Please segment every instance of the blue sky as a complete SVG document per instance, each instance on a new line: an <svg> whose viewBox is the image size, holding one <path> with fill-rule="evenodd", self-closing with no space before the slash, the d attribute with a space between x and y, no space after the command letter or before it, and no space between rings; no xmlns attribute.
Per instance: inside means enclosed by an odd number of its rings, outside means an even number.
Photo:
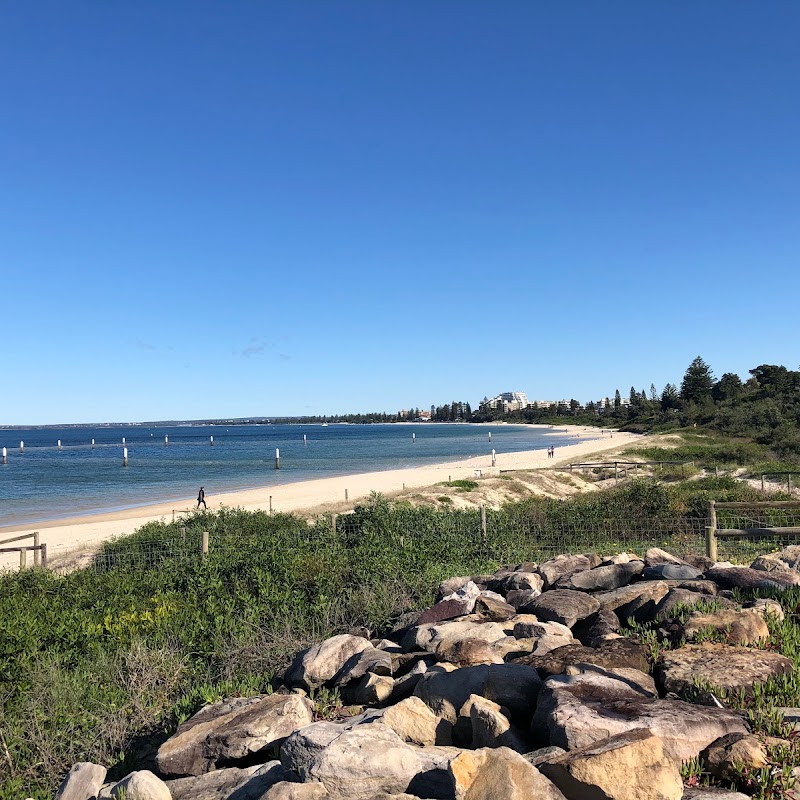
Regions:
<svg viewBox="0 0 800 800"><path fill-rule="evenodd" d="M398 409L521 389L534 398L591 397L678 381L692 358L700 353L718 374L771 362L796 367L800 240L800 8L796 2L436 2L41 3L6 4L0 20L0 253L2 348L0 424L325 413Z"/></svg>

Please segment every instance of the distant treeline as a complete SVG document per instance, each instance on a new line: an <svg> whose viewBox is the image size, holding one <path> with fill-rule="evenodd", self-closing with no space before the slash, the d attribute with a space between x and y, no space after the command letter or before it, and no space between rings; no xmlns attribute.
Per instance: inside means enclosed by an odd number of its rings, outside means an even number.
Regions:
<svg viewBox="0 0 800 800"><path fill-rule="evenodd" d="M768 446L780 456L800 458L800 371L793 371L781 366L763 364L750 370L748 379L744 382L735 373L726 373L716 380L708 364L698 355L687 368L680 387L669 383L659 392L652 383L649 392L632 387L624 403L620 392L601 406L590 402L584 407L574 400L542 408L530 408L506 414L483 406L471 421L503 420L536 423L568 422L621 428L628 431L645 432L697 425L708 427L728 435L747 438Z"/></svg>

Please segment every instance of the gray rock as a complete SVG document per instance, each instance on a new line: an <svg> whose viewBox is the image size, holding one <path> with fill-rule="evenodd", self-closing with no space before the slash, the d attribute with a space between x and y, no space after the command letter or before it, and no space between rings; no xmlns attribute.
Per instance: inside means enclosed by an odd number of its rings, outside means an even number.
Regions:
<svg viewBox="0 0 800 800"><path fill-rule="evenodd" d="M452 744L452 724L436 716L424 702L418 697L410 697L386 709L381 719L383 724L390 728L405 742L421 746L431 746L435 745L448 746Z"/></svg>
<svg viewBox="0 0 800 800"><path fill-rule="evenodd" d="M342 686L363 677L367 673L386 676L392 675L393 660L391 654L385 650L369 647L355 654L349 658L338 672L331 680L334 686Z"/></svg>
<svg viewBox="0 0 800 800"><path fill-rule="evenodd" d="M593 595L603 610L615 613L623 623L632 618L639 622L646 621L651 618L657 604L669 591L667 584L662 581L643 581L638 583L607 592L600 593Z"/></svg>
<svg viewBox="0 0 800 800"><path fill-rule="evenodd" d="M189 777L168 781L167 786L171 794L172 800L227 800L231 797L241 800L261 800L264 792L277 783L296 779L275 760L265 764L242 768L225 768L194 777Z"/></svg>
<svg viewBox="0 0 800 800"><path fill-rule="evenodd" d="M714 787L690 787L685 789L682 800L751 800L750 796L746 795L742 793Z"/></svg>
<svg viewBox="0 0 800 800"><path fill-rule="evenodd" d="M479 639L489 643L501 640L506 637L506 632L500 623L483 621L473 617L466 617L458 620L420 626L410 629L404 638L402 643L404 648L409 651L416 650L425 650L432 653L436 652L438 647L445 641L453 642L468 638Z"/></svg>
<svg viewBox="0 0 800 800"><path fill-rule="evenodd" d="M297 783L282 781L269 788L266 793L252 800L324 800L329 797L327 791L323 785L319 783ZM228 800L241 800L238 795Z"/></svg>
<svg viewBox="0 0 800 800"><path fill-rule="evenodd" d="M407 744L392 730L377 721L369 725L361 725L342 733L314 757L309 767L310 778L323 784L332 796L342 795L350 800L366 800L382 793L396 793L407 792L427 797L438 798L447 797L450 790L447 770L449 761L458 751L451 748L417 748Z"/></svg>
<svg viewBox="0 0 800 800"><path fill-rule="evenodd" d="M588 554L574 555L564 554L539 564L537 571L544 580L544 589L551 589L559 579L569 576L577 572L590 569L599 566L601 559L597 554Z"/></svg>
<svg viewBox="0 0 800 800"><path fill-rule="evenodd" d="M156 759L159 773L170 776L198 775L211 770L220 762L231 763L279 746L280 742L296 730L312 723L312 703L306 698L296 694L276 695L250 699L245 703L219 703L205 708L178 728L177 732L160 747Z"/></svg>
<svg viewBox="0 0 800 800"><path fill-rule="evenodd" d="M766 754L759 738L752 734L733 733L722 737L709 745L701 754L701 759L709 773L724 780L735 781L740 777L742 768L752 771L760 770L768 765Z"/></svg>
<svg viewBox="0 0 800 800"><path fill-rule="evenodd" d="M786 569L795 570L800 569L800 545L792 545L786 547L780 551L763 556L760 558L768 559L770 563L774 563L778 562L783 565ZM760 569L753 564L754 568Z"/></svg>
<svg viewBox="0 0 800 800"><path fill-rule="evenodd" d="M644 560L646 568L664 565L687 565L687 561L677 557L659 548L649 548L645 554Z"/></svg>
<svg viewBox="0 0 800 800"><path fill-rule="evenodd" d="M347 729L347 725L325 721L319 721L300 729L287 738L280 748L280 763L285 769L298 775L302 781L307 781L309 777L309 769L312 762L324 749Z"/></svg>
<svg viewBox="0 0 800 800"><path fill-rule="evenodd" d="M742 691L752 695L753 683L762 683L772 676L790 673L793 668L791 660L778 654L744 647L705 643L696 645L687 645L679 649L665 652L657 671L657 677L664 691L674 693L680 696L692 696L696 694L698 684L735 692Z"/></svg>
<svg viewBox="0 0 800 800"><path fill-rule="evenodd" d="M455 723L460 710L472 694L480 695L508 709L514 722L525 727L533 712L541 682L535 668L519 664L500 664L460 668L452 672L435 674L429 671L418 684L414 694L424 701L437 716Z"/></svg>
<svg viewBox="0 0 800 800"><path fill-rule="evenodd" d="M706 578L712 580L719 586L725 589L741 588L746 589L786 589L800 584L800 573L793 572L770 572L744 567L714 567L705 573Z"/></svg>
<svg viewBox="0 0 800 800"><path fill-rule="evenodd" d="M149 770L140 770L130 774L110 788L108 795L114 800L150 800L172 800L170 790L164 782Z"/></svg>
<svg viewBox="0 0 800 800"><path fill-rule="evenodd" d="M544 593L530 604L531 611L542 621L554 621L571 628L577 622L593 615L599 610L600 604L594 597L578 591L563 589L556 589Z"/></svg>
<svg viewBox="0 0 800 800"><path fill-rule="evenodd" d="M537 767L543 763L558 757L568 752L561 747L553 746L548 746L531 751L522 755L528 762Z"/></svg>
<svg viewBox="0 0 800 800"><path fill-rule="evenodd" d="M481 664L503 664L503 656L495 650L492 645L480 639L466 638L455 641L448 639L441 642L436 650L436 656L439 661L446 661L459 666L473 666Z"/></svg>
<svg viewBox="0 0 800 800"><path fill-rule="evenodd" d="M642 561L630 561L624 563L601 566L588 570L579 571L558 580L555 584L557 588L572 589L590 592L612 590L627 585L636 577L642 573L644 566Z"/></svg>
<svg viewBox="0 0 800 800"><path fill-rule="evenodd" d="M682 565L668 564L663 564L648 567L644 570L643 577L647 580L679 580L679 581L699 579L702 574L701 570L686 564Z"/></svg>
<svg viewBox="0 0 800 800"><path fill-rule="evenodd" d="M757 599L748 601L743 604L743 609L752 613L756 613L766 620L771 617L776 621L781 622L786 618L781 604L774 600L770 599Z"/></svg>
<svg viewBox="0 0 800 800"><path fill-rule="evenodd" d="M653 620L664 620L673 617L676 611L680 606L691 607L700 604L708 603L712 599L709 595L684 589L677 588L669 590L668 594L664 596L654 608L652 616ZM721 601L715 598L715 602L729 603L729 601Z"/></svg>
<svg viewBox="0 0 800 800"><path fill-rule="evenodd" d="M350 705L376 706L382 704L390 698L395 688L395 681L391 676L367 673L360 680L347 684L342 690L342 697L345 702Z"/></svg>
<svg viewBox="0 0 800 800"><path fill-rule="evenodd" d="M603 642L618 638L621 625L619 619L614 612L601 608L599 612L591 617L577 623L572 630L574 636L583 644L590 647L599 647Z"/></svg>
<svg viewBox="0 0 800 800"><path fill-rule="evenodd" d="M556 676L545 681L530 730L536 738L570 750L593 745L611 736L638 728L647 728L662 739L668 756L680 762L694 758L713 741L728 733L748 731L744 720L732 711L687 703L679 700L661 700L650 697L636 682L613 674L610 670L593 675L589 673L573 676Z"/></svg>
<svg viewBox="0 0 800 800"><path fill-rule="evenodd" d="M536 590L511 590L506 595L506 601L511 605L519 612L524 611L536 597L542 593Z"/></svg>
<svg viewBox="0 0 800 800"><path fill-rule="evenodd" d="M649 663L645 649L638 642L624 638L604 642L598 648L591 648L576 643L563 646L542 655L536 653L516 659L511 663L522 663L535 667L541 676L547 677L564 673L567 667L577 664L591 664L607 669L627 668L645 672L649 672Z"/></svg>
<svg viewBox="0 0 800 800"><path fill-rule="evenodd" d="M342 634L330 638L298 654L293 663L285 674L286 683L292 686L300 686L304 688L318 688L332 679L353 655L371 647L370 641L361 637Z"/></svg>
<svg viewBox="0 0 800 800"><path fill-rule="evenodd" d="M515 607L502 600L497 599L486 595L481 595L476 599L474 611L480 618L491 621L501 622L509 619L515 616L517 612Z"/></svg>
<svg viewBox="0 0 800 800"><path fill-rule="evenodd" d="M473 579L469 576L461 576L457 577L452 577L445 580L440 583L436 594L436 601L438 602L462 588Z"/></svg>
<svg viewBox="0 0 800 800"><path fill-rule="evenodd" d="M663 581L670 590L678 588L700 593L711 596L716 596L718 593L718 587L713 581L702 579L704 580L689 580L683 581L677 580L669 580Z"/></svg>
<svg viewBox="0 0 800 800"><path fill-rule="evenodd" d="M501 588L503 592L518 590L532 590L541 593L544 586L544 582L542 576L534 572L530 572L514 571L502 581Z"/></svg>
<svg viewBox="0 0 800 800"><path fill-rule="evenodd" d="M99 792L105 780L107 772L106 767L88 762L79 762L74 765L62 782L55 796L55 800L92 800Z"/></svg>

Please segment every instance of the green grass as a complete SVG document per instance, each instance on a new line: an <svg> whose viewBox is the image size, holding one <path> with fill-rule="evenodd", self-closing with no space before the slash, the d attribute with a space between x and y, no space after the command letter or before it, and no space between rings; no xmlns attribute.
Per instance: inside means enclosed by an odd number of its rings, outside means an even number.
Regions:
<svg viewBox="0 0 800 800"><path fill-rule="evenodd" d="M377 494L349 515L339 516L335 533L329 515L310 523L295 516L231 510L189 516L184 537L179 524L149 523L132 536L104 545L94 567L63 576L35 569L0 576L0 800L26 796L45 800L74 762L87 759L110 766L112 778L137 768L137 753L164 738L204 703L223 697L269 691L273 678L299 649L326 636L361 625L381 633L406 612L430 605L438 582L449 576L491 571L502 565L547 558L562 552L640 552L653 544L675 552L701 552L706 499L747 499L756 492L728 478L710 478L667 487L646 479L566 501L532 498L487 512L488 536L482 537L480 511L391 504ZM210 532L210 552L206 560L199 557L202 530Z"/></svg>
<svg viewBox="0 0 800 800"><path fill-rule="evenodd" d="M467 492L473 491L478 488L479 485L477 481L462 479L458 479L450 483L451 486L455 487L458 491Z"/></svg>

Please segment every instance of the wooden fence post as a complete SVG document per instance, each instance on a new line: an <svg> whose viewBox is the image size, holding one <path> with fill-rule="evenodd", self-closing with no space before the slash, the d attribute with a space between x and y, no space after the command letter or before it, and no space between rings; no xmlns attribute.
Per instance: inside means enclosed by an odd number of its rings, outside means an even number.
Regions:
<svg viewBox="0 0 800 800"><path fill-rule="evenodd" d="M205 558L207 557L209 550L209 531L202 531L201 549L202 557Z"/></svg>
<svg viewBox="0 0 800 800"><path fill-rule="evenodd" d="M20 550L20 571L26 567L27 555L27 551L23 546Z"/></svg>
<svg viewBox="0 0 800 800"><path fill-rule="evenodd" d="M337 534L337 523L338 515L334 513L331 516L332 528L332 532L335 537Z"/></svg>
<svg viewBox="0 0 800 800"><path fill-rule="evenodd" d="M34 538L34 547L38 549L34 549L34 566L41 566L41 553L39 549L40 543L40 537L39 532L34 532L33 536Z"/></svg>
<svg viewBox="0 0 800 800"><path fill-rule="evenodd" d="M186 527L184 526L180 526L179 529L181 536L181 541L185 543L186 535Z"/></svg>
<svg viewBox="0 0 800 800"><path fill-rule="evenodd" d="M43 569L47 569L47 546L45 542L41 546L41 565Z"/></svg>
<svg viewBox="0 0 800 800"><path fill-rule="evenodd" d="M717 540L716 536L717 522L717 517L715 503L712 499L708 505L709 524L706 528L706 556L716 562L717 560Z"/></svg>
<svg viewBox="0 0 800 800"><path fill-rule="evenodd" d="M487 536L487 517L486 508L485 504L481 504L480 509L480 516L481 532L484 539L485 540Z"/></svg>

